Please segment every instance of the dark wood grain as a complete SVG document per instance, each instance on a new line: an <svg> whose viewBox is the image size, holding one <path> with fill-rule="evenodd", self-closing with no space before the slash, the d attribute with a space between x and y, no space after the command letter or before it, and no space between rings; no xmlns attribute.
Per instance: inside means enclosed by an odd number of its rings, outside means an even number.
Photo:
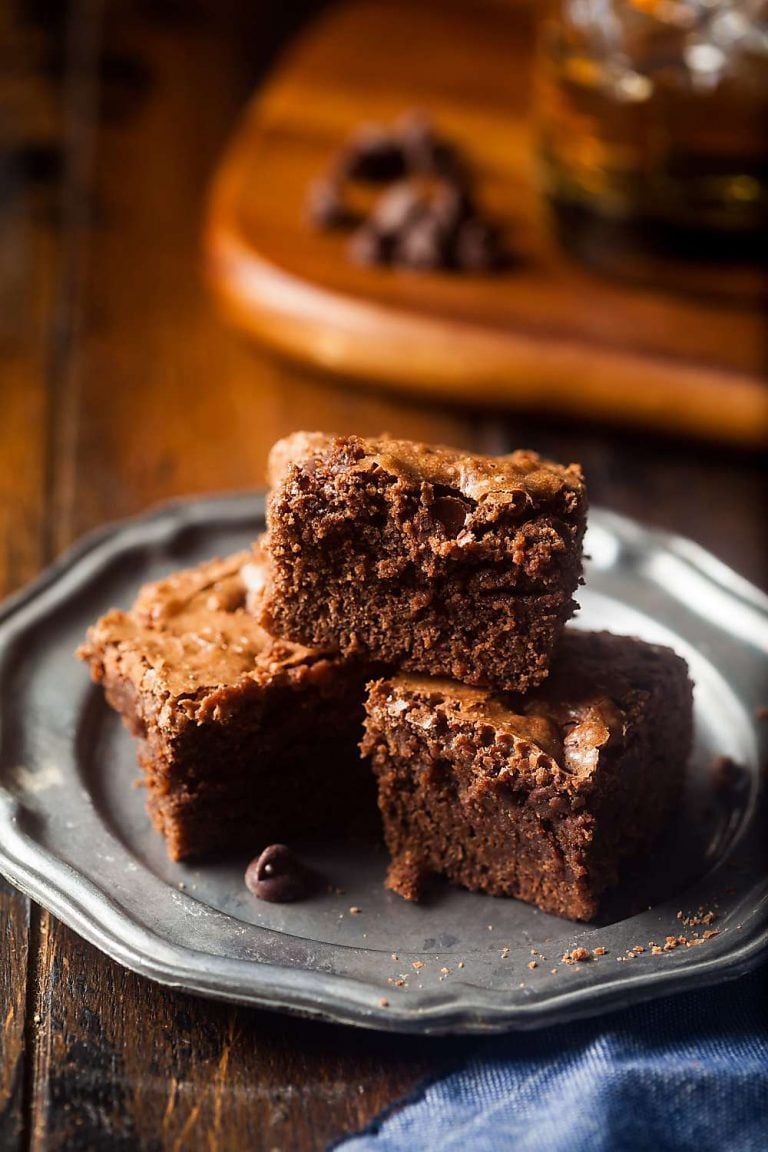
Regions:
<svg viewBox="0 0 768 1152"><path fill-rule="evenodd" d="M384 428L405 435L473 443L479 434L473 421L388 399L326 386L264 360L217 321L199 274L199 232L207 182L228 126L254 79L254 59L244 47L259 37L258 20L249 30L240 5L192 12L125 3L103 12L95 3L77 13L69 35L71 104L64 222L66 290L56 309L56 356L50 384L55 413L48 456L51 471L50 544L57 553L86 529L174 495L261 485L269 444L301 422L319 428L376 432ZM163 1149L320 1149L342 1133L355 1130L450 1057L427 1043L414 1044L219 1006L170 993L119 968L57 922L44 917L34 958L33 1047L29 1126L34 1150Z"/></svg>
<svg viewBox="0 0 768 1152"><path fill-rule="evenodd" d="M145 1152L209 1152L213 1150L321 1150L342 1133L354 1131L431 1071L446 1067L459 1053L461 1044L443 1041L438 1052L433 1041L400 1039L217 1004L169 992L112 964L59 924L52 924L40 953L38 1014L40 1023L31 1149L73 1152Z"/></svg>
<svg viewBox="0 0 768 1152"><path fill-rule="evenodd" d="M259 88L217 176L207 231L210 276L231 318L246 332L279 352L338 375L357 376L410 395L415 391L462 402L470 391L478 402L526 410L557 411L762 446L768 443L768 399L763 277L756 268L749 277L754 295L738 304L722 295L734 272L702 264L691 278L697 293L669 292L670 270L651 289L598 277L566 257L555 242L536 181L531 61L535 5L522 0L488 4L448 0L436 6L412 0L350 0L336 6L305 34L265 87ZM505 228L518 260L497 276L468 276L360 266L348 258L346 233L313 231L304 219L306 191L361 119L390 123L412 106L428 109L471 159L481 201Z"/></svg>
<svg viewBox="0 0 768 1152"><path fill-rule="evenodd" d="M45 515L48 487L47 453L50 408L47 384L51 328L60 246L57 211L61 158L61 124L57 101L58 83L45 71L47 39L34 24L0 19L0 236L0 600L33 577L45 558ZM25 1103L29 1079L30 1038L36 1026L29 1014L28 964L30 951L34 952L39 916L26 899L0 877L0 1150L20 1148L26 1128Z"/></svg>

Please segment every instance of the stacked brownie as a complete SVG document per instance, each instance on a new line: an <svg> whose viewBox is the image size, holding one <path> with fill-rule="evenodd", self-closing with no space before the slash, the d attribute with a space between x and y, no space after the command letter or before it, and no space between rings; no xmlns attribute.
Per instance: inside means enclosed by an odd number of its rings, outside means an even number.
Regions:
<svg viewBox="0 0 768 1152"><path fill-rule="evenodd" d="M387 884L408 899L418 899L429 876L440 875L473 890L516 896L557 914L585 920L595 916L601 893L616 882L621 860L648 848L677 801L691 739L691 689L684 661L667 649L608 634L563 632L581 575L581 545L586 522L586 489L578 466L561 467L528 451L492 458L402 441L299 433L276 445L271 456L267 535L252 553L205 565L144 589L130 613L112 612L92 628L81 653L139 741L151 812L175 859L221 846L247 843L254 850L313 828L334 829L363 807L372 777L376 779L384 834L392 859ZM370 768L353 751L359 738Z"/></svg>

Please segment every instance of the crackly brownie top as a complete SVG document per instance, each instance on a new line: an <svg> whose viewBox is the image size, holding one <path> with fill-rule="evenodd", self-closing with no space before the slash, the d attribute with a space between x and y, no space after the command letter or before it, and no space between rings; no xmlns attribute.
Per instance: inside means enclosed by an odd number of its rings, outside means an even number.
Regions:
<svg viewBox="0 0 768 1152"><path fill-rule="evenodd" d="M407 483L428 483L436 487L451 489L471 501L518 507L521 512L564 502L574 512L581 510L585 502L585 486L579 464L564 466L542 458L533 451L520 450L501 456L470 454L458 449L389 438L364 439L356 436L340 437L318 432L298 432L276 443L272 450L269 463L269 479L272 487L284 480L291 467L297 465L311 472L322 462L340 471L384 472Z"/></svg>
<svg viewBox="0 0 768 1152"><path fill-rule="evenodd" d="M142 587L130 612L112 610L91 627L78 655L90 663L98 680L114 674L130 681L137 692L176 706L188 717L201 717L212 702L222 704L222 694L250 682L262 683L296 677L326 662L324 652L277 639L264 630L246 607L248 599L259 596L264 586L264 557L258 544L252 551L210 561Z"/></svg>
<svg viewBox="0 0 768 1152"><path fill-rule="evenodd" d="M459 751L469 752L468 740L476 740L481 750L495 748L513 756L534 776L546 775L535 783L551 783L551 773L567 774L577 787L592 783L602 752L612 746L622 746L658 680L672 676L678 685L686 684L686 663L670 649L607 633L584 633L573 630L565 634L548 680L539 689L525 696L494 693L453 682L403 674L378 683L385 711L393 718L400 717Z"/></svg>

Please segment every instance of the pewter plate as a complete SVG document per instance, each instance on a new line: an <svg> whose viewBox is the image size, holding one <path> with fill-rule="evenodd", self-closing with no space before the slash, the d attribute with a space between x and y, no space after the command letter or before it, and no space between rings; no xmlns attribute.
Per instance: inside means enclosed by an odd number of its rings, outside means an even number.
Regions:
<svg viewBox="0 0 768 1152"><path fill-rule="evenodd" d="M444 887L422 906L408 904L382 888L387 858L379 845L364 842L299 844L299 851L330 880L332 889L300 905L260 904L242 886L243 859L188 866L170 863L143 810L132 741L72 654L90 621L111 606L129 606L140 584L183 566L242 548L263 528L263 499L249 494L177 504L103 531L87 539L0 611L0 870L17 886L115 959L146 976L185 991L391 1031L462 1033L539 1027L737 976L755 965L768 943L768 880L763 833L766 788L758 766L765 761L765 724L754 717L768 697L768 598L695 545L598 510L592 511L586 549L590 556L576 627L608 629L671 645L688 660L695 683L696 743L681 817L650 865L629 878L599 924L584 926L555 918L511 899L495 899ZM710 764L724 754L742 766L728 790L716 786ZM650 944L715 929L719 933L701 943L652 954ZM587 962L565 965L561 955L576 946L607 951ZM678 917L703 910L717 914L710 926L684 927Z"/></svg>

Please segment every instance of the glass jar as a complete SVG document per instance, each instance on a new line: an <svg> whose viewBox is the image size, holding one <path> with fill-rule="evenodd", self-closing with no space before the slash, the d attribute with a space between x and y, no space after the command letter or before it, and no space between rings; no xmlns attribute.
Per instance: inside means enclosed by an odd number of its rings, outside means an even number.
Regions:
<svg viewBox="0 0 768 1152"><path fill-rule="evenodd" d="M765 260L768 213L768 2L762 0L563 0L552 6L542 22L536 74L540 171L543 189L553 207L561 241L584 258L614 268L654 254L697 259Z"/></svg>

